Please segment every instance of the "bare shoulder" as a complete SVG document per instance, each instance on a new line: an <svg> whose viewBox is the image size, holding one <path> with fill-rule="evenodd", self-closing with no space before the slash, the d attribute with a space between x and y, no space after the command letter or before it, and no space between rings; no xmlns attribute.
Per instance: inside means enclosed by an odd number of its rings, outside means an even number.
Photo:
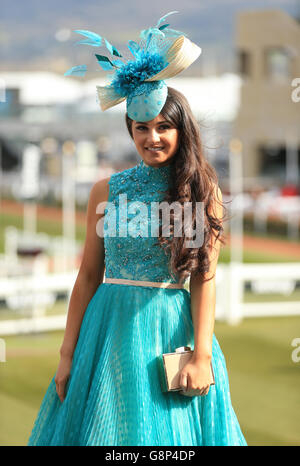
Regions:
<svg viewBox="0 0 300 466"><path fill-rule="evenodd" d="M88 203L86 219L87 219L86 236L82 261L80 269L88 278L91 281L95 280L97 284L103 279L104 259L105 255L104 251L104 247L103 224L97 222L104 216L104 210L108 199L109 189L109 178L102 179L94 183L90 191Z"/></svg>
<svg viewBox="0 0 300 466"><path fill-rule="evenodd" d="M90 196L89 203L93 204L94 205L103 202L107 202L109 195L109 182L111 177L107 177L96 182L92 187L90 192Z"/></svg>
<svg viewBox="0 0 300 466"><path fill-rule="evenodd" d="M101 179L94 184L91 190L91 194L100 196L103 199L101 200L106 200L105 197L109 198L108 197L109 191L109 182L111 177L109 177Z"/></svg>

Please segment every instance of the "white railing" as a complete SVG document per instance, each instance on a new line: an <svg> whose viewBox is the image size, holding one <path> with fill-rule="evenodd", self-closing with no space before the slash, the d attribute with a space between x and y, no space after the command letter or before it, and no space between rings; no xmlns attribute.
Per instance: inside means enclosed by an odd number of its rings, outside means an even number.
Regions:
<svg viewBox="0 0 300 466"><path fill-rule="evenodd" d="M229 264L219 264L217 268L216 281L216 319L225 321L231 324L238 324L244 318L274 316L300 315L300 301L292 301L284 300L280 301L248 303L244 302L244 291L245 283L250 282L252 288L255 292L280 293L287 296L295 289L296 283L300 281L300 263L266 264L246 264L233 263ZM64 292L70 295L76 279L77 271L65 274L53 274L25 277L0 278L0 299L8 300L14 298L32 295L34 304L36 299L40 300L42 309L48 305L42 302L42 294ZM0 336L15 334L64 329L65 327L68 305L66 305L66 314L57 316L47 316L34 311L34 306L30 317L0 321Z"/></svg>
<svg viewBox="0 0 300 466"><path fill-rule="evenodd" d="M227 265L223 264L218 265L216 277L217 289L216 314L217 319L225 320L231 324L238 324L243 318L254 317L300 315L300 301L293 301L285 300L264 302L244 303L244 290L246 282L250 282L252 291L260 291L262 296L264 293L271 294L279 293L283 295L288 295L295 289L297 281L300 281L300 263L279 263L257 264L248 264L232 263Z"/></svg>
<svg viewBox="0 0 300 466"><path fill-rule="evenodd" d="M17 317L19 318L0 321L0 336L25 333L40 332L54 330L60 330L65 328L68 304L73 287L75 283L78 271L73 272L60 274L54 274L12 277L10 278L0 278L0 299L5 299L9 307L18 308L18 301L20 305L20 311L22 314L22 306L25 306L25 310L30 308L30 316L26 318ZM46 316L46 308L52 306L58 292L67 294L66 313L62 315ZM48 299L52 295L54 299Z"/></svg>
<svg viewBox="0 0 300 466"><path fill-rule="evenodd" d="M34 233L20 230L12 226L5 227L4 244L4 254L0 256L0 263L5 261L6 265L3 268L3 273L0 269L0 276L3 275L12 262L14 267L22 268L22 262L26 266L26 260L20 260L18 256L18 248L39 248L44 252L37 257L37 259L42 255L48 259L47 267L49 268L50 258L52 263L51 267L54 273L67 272L73 267L76 256L82 251L82 243L78 241L74 241L62 236L51 236L45 233ZM35 259L31 258L27 262L34 263Z"/></svg>

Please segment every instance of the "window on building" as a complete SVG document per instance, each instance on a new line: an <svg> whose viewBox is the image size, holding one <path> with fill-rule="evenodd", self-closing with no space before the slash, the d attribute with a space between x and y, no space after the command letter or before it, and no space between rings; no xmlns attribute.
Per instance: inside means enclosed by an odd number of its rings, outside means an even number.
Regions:
<svg viewBox="0 0 300 466"><path fill-rule="evenodd" d="M258 148L260 156L260 174L263 176L272 176L276 177L285 181L288 173L291 171L291 167L286 165L291 163L290 159L287 155L287 150L286 146L282 145L263 145ZM297 172L300 172L300 146L296 152L296 166L295 168Z"/></svg>
<svg viewBox="0 0 300 466"><path fill-rule="evenodd" d="M1 89L0 112L0 118L3 117L12 117L19 116L20 114L21 109L19 99L19 89L8 88L6 89Z"/></svg>
<svg viewBox="0 0 300 466"><path fill-rule="evenodd" d="M238 71L242 77L250 77L251 73L251 58L250 53L244 50L240 50L238 53Z"/></svg>
<svg viewBox="0 0 300 466"><path fill-rule="evenodd" d="M265 50L265 73L268 78L277 81L284 81L291 78L291 54L288 48L282 47L270 47Z"/></svg>
<svg viewBox="0 0 300 466"><path fill-rule="evenodd" d="M260 156L261 164L261 175L266 176L274 176L278 177L285 176L286 152L284 146L274 145L264 145L259 148L261 158Z"/></svg>

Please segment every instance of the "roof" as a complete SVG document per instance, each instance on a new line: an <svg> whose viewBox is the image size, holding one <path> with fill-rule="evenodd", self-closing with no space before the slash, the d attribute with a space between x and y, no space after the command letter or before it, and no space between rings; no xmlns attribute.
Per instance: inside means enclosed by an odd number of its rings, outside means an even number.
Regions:
<svg viewBox="0 0 300 466"><path fill-rule="evenodd" d="M75 103L80 99L83 111L96 112L100 110L96 98L96 85L104 85L108 82L100 78L82 82L77 78L64 77L50 72L0 72L0 80L5 84L6 88L20 88L20 102L24 105L49 105ZM237 74L227 73L220 76L210 76L202 78L173 78L166 81L168 85L177 89L186 96L196 117L227 121L231 121L235 118L239 105L241 79ZM107 111L125 112L126 101Z"/></svg>

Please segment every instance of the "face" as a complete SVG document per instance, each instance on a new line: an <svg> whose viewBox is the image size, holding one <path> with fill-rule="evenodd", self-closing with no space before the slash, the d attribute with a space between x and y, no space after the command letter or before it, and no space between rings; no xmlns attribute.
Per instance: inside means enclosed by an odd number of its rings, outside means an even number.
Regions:
<svg viewBox="0 0 300 466"><path fill-rule="evenodd" d="M175 154L178 148L179 133L178 129L169 122L160 114L153 120L146 122L141 122L133 121L132 126L132 132L134 141L138 152L146 164L154 167L158 167L168 165Z"/></svg>

